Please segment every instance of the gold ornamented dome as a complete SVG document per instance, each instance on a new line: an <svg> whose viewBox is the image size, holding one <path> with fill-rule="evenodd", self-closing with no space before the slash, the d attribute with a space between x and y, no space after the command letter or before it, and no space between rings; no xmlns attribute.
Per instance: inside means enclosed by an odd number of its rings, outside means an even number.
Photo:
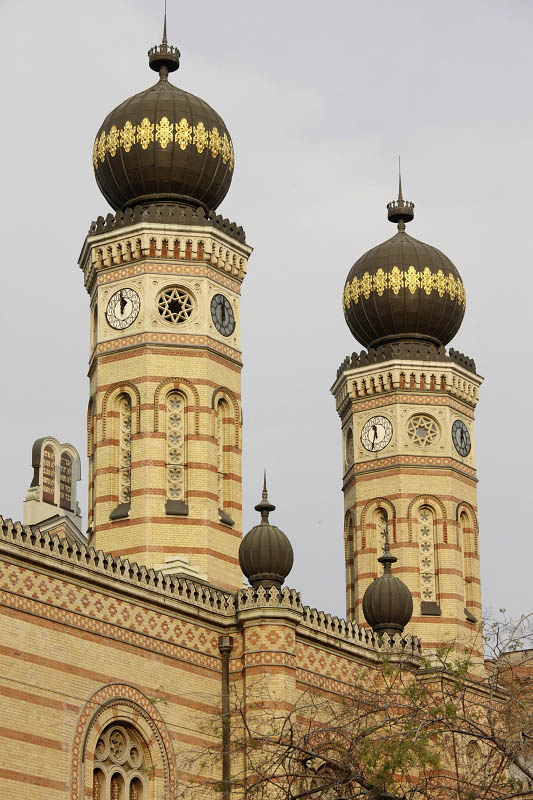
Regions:
<svg viewBox="0 0 533 800"><path fill-rule="evenodd" d="M436 248L411 237L405 231L405 224L414 218L414 204L403 199L400 178L398 199L387 205L389 220L399 225L396 235L362 255L350 270L343 292L343 307L346 321L354 337L366 348L396 341L425 341L437 346L446 345L459 331L465 311L465 291L459 272L447 256Z"/></svg>
<svg viewBox="0 0 533 800"><path fill-rule="evenodd" d="M196 207L201 206L207 211L216 209L227 193L232 179L234 164L234 154L232 142L224 121L205 101L171 84L168 80L168 74L178 69L180 53L177 48L167 45L166 14L162 44L148 52L150 67L159 73L159 80L154 86L129 98L108 114L97 134L94 144L93 159L96 181L105 198L115 210L155 202L175 203Z"/></svg>

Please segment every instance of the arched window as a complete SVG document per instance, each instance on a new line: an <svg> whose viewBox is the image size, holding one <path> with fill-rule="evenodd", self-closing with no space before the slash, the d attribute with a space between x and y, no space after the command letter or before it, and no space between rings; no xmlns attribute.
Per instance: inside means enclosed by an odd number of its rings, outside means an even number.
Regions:
<svg viewBox="0 0 533 800"><path fill-rule="evenodd" d="M132 420L131 401L128 395L120 395L118 399L118 420L119 424L118 433L119 444L118 455L118 488L119 504L129 504L131 500L131 428Z"/></svg>
<svg viewBox="0 0 533 800"><path fill-rule="evenodd" d="M186 450L187 444L186 440L187 430L186 399L180 392L174 391L167 394L166 409L166 514L184 515L188 513L188 508L186 504L186 484L187 454Z"/></svg>
<svg viewBox="0 0 533 800"><path fill-rule="evenodd" d="M91 338L91 347L93 348L96 346L98 338L98 304L95 302L92 313Z"/></svg>
<svg viewBox="0 0 533 800"><path fill-rule="evenodd" d="M43 451L42 468L42 496L43 502L55 504L55 452L51 445L46 445Z"/></svg>
<svg viewBox="0 0 533 800"><path fill-rule="evenodd" d="M347 617L352 618L355 611L355 597L356 575L355 552L353 515L348 511L345 520L345 546L346 568L346 595Z"/></svg>
<svg viewBox="0 0 533 800"><path fill-rule="evenodd" d="M430 506L422 505L418 510L418 514L414 521L418 533L420 578L421 613L428 615L440 615L440 609L438 601L437 559L435 545L436 536L435 532L436 522L436 516L434 511Z"/></svg>
<svg viewBox="0 0 533 800"><path fill-rule="evenodd" d="M61 453L60 466L60 507L67 510L72 510L72 483L73 465L71 456L66 452Z"/></svg>
<svg viewBox="0 0 533 800"><path fill-rule="evenodd" d="M226 400L222 398L218 401L216 408L215 433L217 445L218 504L220 520L233 526L234 522L229 513L229 504L231 501L231 485L229 477L231 461L231 419L229 406Z"/></svg>
<svg viewBox="0 0 533 800"><path fill-rule="evenodd" d="M475 553L475 541L473 525L467 513L463 509L459 516L459 545L461 552L465 612L468 621L475 622L477 619L474 613L474 603L475 599L474 590L474 577L472 567L472 563Z"/></svg>
<svg viewBox="0 0 533 800"><path fill-rule="evenodd" d="M349 469L352 465L354 461L354 444L353 431L351 427L349 427L346 433L345 438L345 469Z"/></svg>
<svg viewBox="0 0 533 800"><path fill-rule="evenodd" d="M92 523L94 520L94 511L93 507L94 497L94 477L96 469L96 450L95 446L96 442L96 428L95 405L94 400L91 396L88 409L87 422L89 469L88 482L88 516L89 530L92 530Z"/></svg>
<svg viewBox="0 0 533 800"><path fill-rule="evenodd" d="M93 800L147 800L150 776L152 769L148 747L139 733L133 726L124 723L110 724L102 733L97 741L94 757L93 782Z"/></svg>
<svg viewBox="0 0 533 800"><path fill-rule="evenodd" d="M379 507L375 511L373 516L375 535L374 539L376 551L378 557L382 555L384 551L385 539L388 532L388 513L383 507Z"/></svg>

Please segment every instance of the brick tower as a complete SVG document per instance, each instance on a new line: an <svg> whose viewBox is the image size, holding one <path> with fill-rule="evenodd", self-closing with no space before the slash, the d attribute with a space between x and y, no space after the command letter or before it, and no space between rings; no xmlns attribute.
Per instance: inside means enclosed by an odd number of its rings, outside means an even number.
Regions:
<svg viewBox="0 0 533 800"><path fill-rule="evenodd" d="M453 263L440 251L407 235L404 225L414 217L414 205L403 200L400 184L398 200L388 205L388 219L399 224L397 235L363 255L351 268L342 299L350 331L368 350L344 360L332 389L341 420L343 443L343 484L345 515L346 591L347 616L363 624L362 599L367 586L380 574L378 561L388 529L391 551L399 559L393 570L409 586L415 606L410 629L422 638L426 646L433 647L446 641L471 640L481 613L474 437L474 414L481 382L472 360L445 346L458 331L464 314L465 294L461 279Z"/></svg>
<svg viewBox="0 0 533 800"><path fill-rule="evenodd" d="M243 584L238 558L241 529L240 289L251 248L246 245L243 230L213 212L229 190L234 164L233 147L223 119L204 101L170 84L168 74L179 67L179 51L166 43L166 25L163 43L149 52L150 66L159 73L158 83L122 103L107 116L96 137L93 160L98 186L116 212L93 222L79 258L91 304L90 391L88 418L89 488L89 535L92 546L168 572L189 574L232 591Z"/></svg>

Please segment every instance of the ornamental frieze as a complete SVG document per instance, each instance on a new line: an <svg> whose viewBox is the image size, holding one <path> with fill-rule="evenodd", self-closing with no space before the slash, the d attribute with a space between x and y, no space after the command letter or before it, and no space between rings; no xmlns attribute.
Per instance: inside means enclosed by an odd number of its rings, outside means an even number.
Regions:
<svg viewBox="0 0 533 800"><path fill-rule="evenodd" d="M200 154L208 149L214 159L220 155L223 164L229 163L229 168L232 172L234 165L234 153L233 144L226 133L221 134L215 125L210 131L202 121L193 126L184 116L179 122L173 123L164 115L158 122L152 122L146 116L138 126L128 120L121 129L113 125L108 132L102 131L96 139L93 148L93 164L96 172L108 154L112 158L116 157L121 149L128 154L135 145L146 151L152 145L164 150L172 143L176 143L183 152L192 146Z"/></svg>
<svg viewBox="0 0 533 800"><path fill-rule="evenodd" d="M454 276L451 272L447 275L440 269L434 274L427 266L422 270L418 270L413 266L409 266L407 270L401 270L396 265L387 273L380 267L374 275L366 272L360 277L355 276L352 280L346 283L343 294L343 306L346 310L352 302L357 304L362 296L368 300L373 292L382 297L386 289L397 295L402 288L413 294L420 289L428 295L435 291L442 297L446 295L464 308L466 304L466 295L463 283L460 278Z"/></svg>

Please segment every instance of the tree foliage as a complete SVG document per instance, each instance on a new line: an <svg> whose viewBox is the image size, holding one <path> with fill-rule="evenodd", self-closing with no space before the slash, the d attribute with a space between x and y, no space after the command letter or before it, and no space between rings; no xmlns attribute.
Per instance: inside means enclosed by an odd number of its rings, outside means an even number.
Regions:
<svg viewBox="0 0 533 800"><path fill-rule="evenodd" d="M533 660L531 618L524 617L516 623L503 619L488 625L485 638L489 657L484 665L475 662L469 652L460 654L456 644L445 645L413 667L412 658L394 654L384 655L377 665L362 667L357 681L339 693L330 688L300 687L293 697L288 697L286 684L279 686L266 675L247 685L246 697L240 696L237 683L233 691L231 755L231 795L256 800L344 799L419 800L507 800L533 797L533 693L531 683ZM199 763L215 756L204 751L193 757ZM229 786L222 783L217 788L229 790Z"/></svg>

